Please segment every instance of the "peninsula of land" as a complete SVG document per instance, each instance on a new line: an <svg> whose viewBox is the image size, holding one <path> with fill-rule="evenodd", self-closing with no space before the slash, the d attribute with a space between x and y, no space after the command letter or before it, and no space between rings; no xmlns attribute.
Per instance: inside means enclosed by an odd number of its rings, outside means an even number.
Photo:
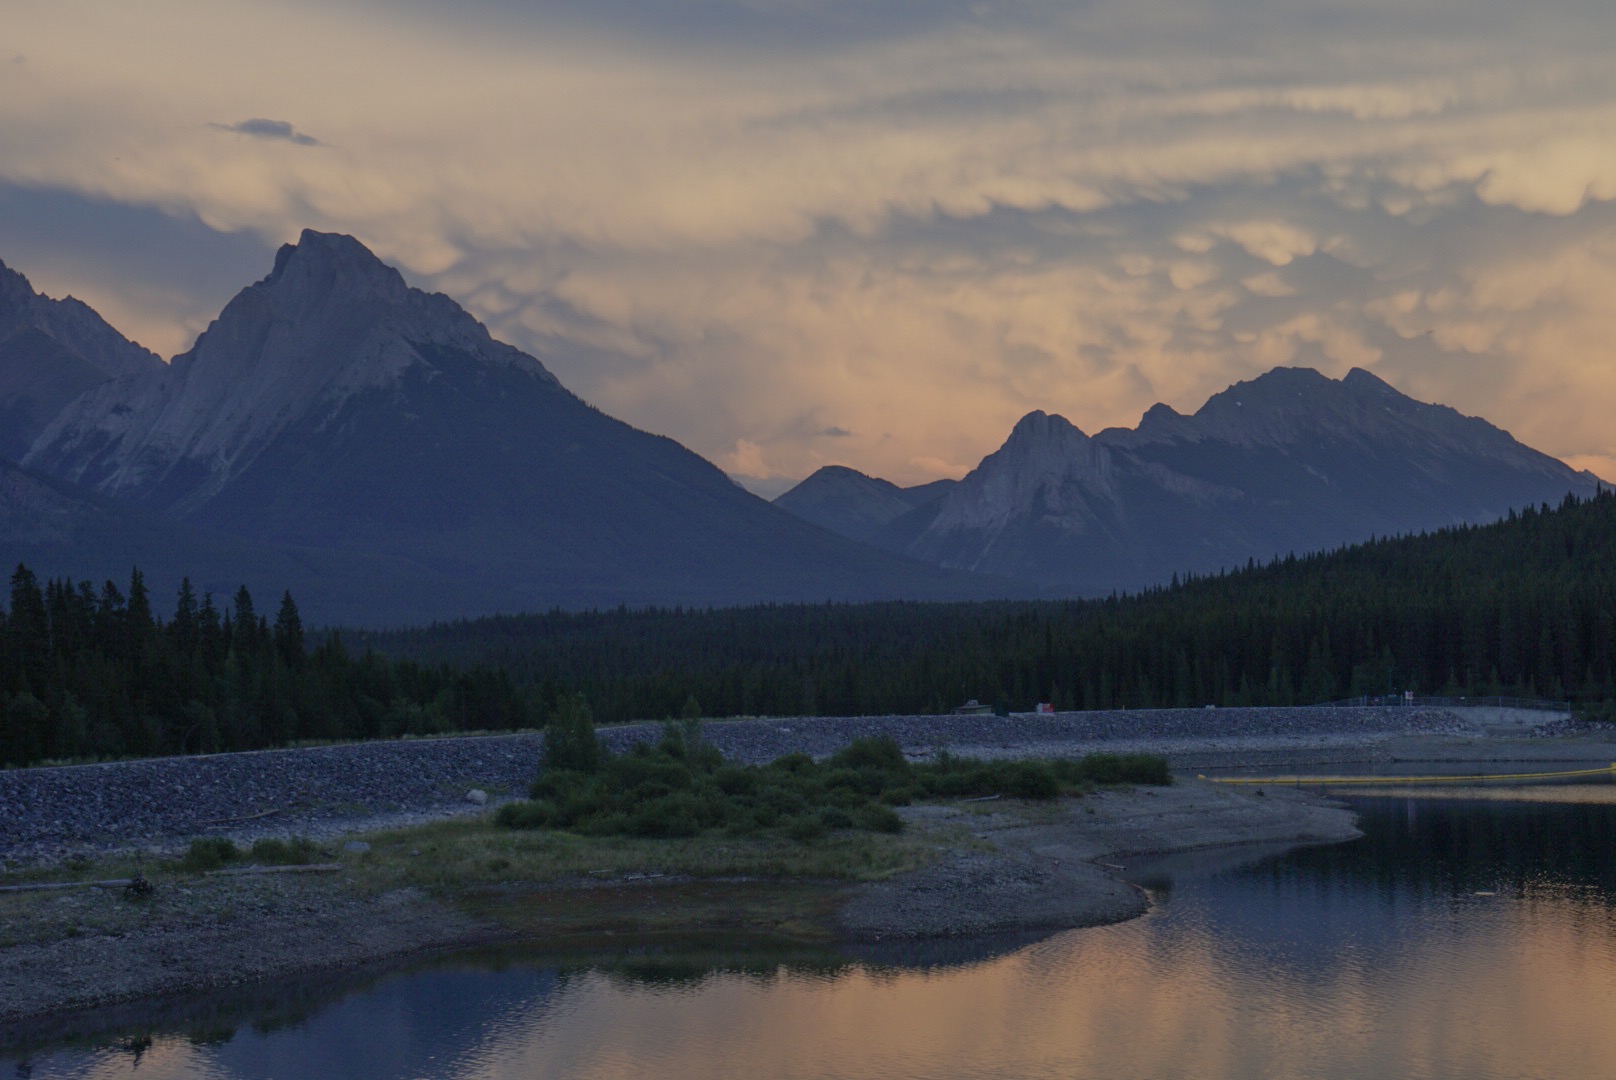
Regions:
<svg viewBox="0 0 1616 1080"><path fill-rule="evenodd" d="M618 849L609 865L543 879L502 879L498 859L483 858L464 882L435 846L454 839L426 830L474 826L490 805L519 792L537 763L538 735L424 740L0 773L0 848L5 882L47 883L74 870L169 865L195 836L222 836L245 846L266 838L305 837L328 853L324 871L152 876L157 890L137 901L115 886L0 893L0 1046L32 1039L77 1013L195 992L397 962L422 953L490 945L544 945L584 952L641 935L788 941L828 948L1061 930L1130 918L1148 909L1149 897L1126 876L1134 855L1252 844L1327 843L1357 836L1351 811L1314 794L1281 786L1234 788L1198 778L1199 772L1253 765L1280 771L1408 761L1537 762L1547 768L1616 761L1616 736L1559 717L1480 710L1402 709L1223 709L1046 716L749 720L708 723L708 737L736 760L765 761L794 749L822 755L867 734L891 734L911 756L1072 757L1103 750L1165 753L1180 778L1172 786L1106 790L1049 804L1005 800L911 806L890 872L861 882L816 875L789 881L763 873L680 874L633 865L641 849ZM620 746L655 735L656 725L601 732ZM422 875L425 863L445 867L437 879Z"/></svg>

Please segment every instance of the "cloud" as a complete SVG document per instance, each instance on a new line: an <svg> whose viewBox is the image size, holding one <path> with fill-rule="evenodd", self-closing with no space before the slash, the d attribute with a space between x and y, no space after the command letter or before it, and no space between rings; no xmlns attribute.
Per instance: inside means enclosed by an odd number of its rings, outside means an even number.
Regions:
<svg viewBox="0 0 1616 1080"><path fill-rule="evenodd" d="M1088 431L1133 422L1155 400L1191 411L1213 392L1278 362L1373 366L1400 388L1492 419L1561 456L1612 454L1607 343L1615 334L1616 71L1609 63L1616 9L1579 0L1547 0L1527 13L1501 0L1366 0L1347 11L1282 0L1176 0L845 5L824 0L705 0L686 6L476 0L450 23L430 4L154 0L127 14L65 0L8 17L8 36L31 62L0 66L0 184L153 215L269 250L306 226L351 232L403 267L412 282L454 295L594 404L756 478L799 477L832 462L910 483L968 469L1033 407L1062 412ZM116 287L88 252L56 260L51 279L144 320L190 331L215 297L188 286L165 298ZM295 116L325 142L280 119L214 123L211 116ZM325 146L320 154L285 154L284 143ZM0 246L18 235L0 212Z"/></svg>
<svg viewBox="0 0 1616 1080"><path fill-rule="evenodd" d="M221 124L213 123L208 126L221 130L263 139L288 141L301 146L322 146L321 142L311 136L297 132L291 123L260 118L252 118L232 124Z"/></svg>

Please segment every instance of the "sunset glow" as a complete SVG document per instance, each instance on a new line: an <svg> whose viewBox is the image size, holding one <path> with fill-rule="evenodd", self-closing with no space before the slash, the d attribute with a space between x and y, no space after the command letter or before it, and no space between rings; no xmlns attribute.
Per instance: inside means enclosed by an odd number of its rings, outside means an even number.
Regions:
<svg viewBox="0 0 1616 1080"><path fill-rule="evenodd" d="M1616 140L1616 7L1571 0L1522 7L1493 2L1231 3L1226 0L841 4L826 0L714 0L676 5L478 0L449 9L426 3L156 0L133 8L91 0L25 0L8 6L0 48L0 258L52 296L78 295L131 337L167 356L185 350L233 292L268 272L274 248L307 227L354 234L419 286L449 293L591 403L639 427L670 435L767 492L834 462L909 484L969 470L1032 408L1061 413L1086 431L1133 423L1157 400L1191 412L1216 390L1280 364L1310 365L1333 377L1364 366L1409 395L1486 417L1531 446L1616 478Z"/></svg>

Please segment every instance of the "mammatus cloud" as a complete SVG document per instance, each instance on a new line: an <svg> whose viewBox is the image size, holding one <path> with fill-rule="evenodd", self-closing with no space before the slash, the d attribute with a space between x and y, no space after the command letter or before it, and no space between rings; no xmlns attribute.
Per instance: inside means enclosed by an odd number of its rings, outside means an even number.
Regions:
<svg viewBox="0 0 1616 1080"><path fill-rule="evenodd" d="M301 146L318 146L323 145L319 140L309 135L297 132L290 122L258 118L253 118L231 124L212 124L208 126L221 130L263 139L288 141Z"/></svg>
<svg viewBox="0 0 1616 1080"><path fill-rule="evenodd" d="M1608 342L1616 338L1616 7L1548 0L1529 15L1495 0L1367 0L1347 13L1306 2L1206 0L936 6L920 18L905 4L703 3L697 33L663 34L625 3L594 19L587 5L529 6L483 0L451 26L420 6L290 2L273 12L245 0L153 0L139 13L105 13L87 40L82 0L64 0L7 18L30 63L0 68L0 182L177 215L278 244L306 226L351 232L403 267L412 281L462 299L502 337L535 352L587 400L640 426L672 435L737 474L778 480L837 462L908 484L968 469L1030 408L1062 412L1087 431L1133 422L1155 400L1189 411L1221 387L1281 363L1373 368L1404 391L1488 417L1539 448L1616 476ZM283 120L213 121L268 112L321 132L321 154L286 154L282 143L313 139Z"/></svg>

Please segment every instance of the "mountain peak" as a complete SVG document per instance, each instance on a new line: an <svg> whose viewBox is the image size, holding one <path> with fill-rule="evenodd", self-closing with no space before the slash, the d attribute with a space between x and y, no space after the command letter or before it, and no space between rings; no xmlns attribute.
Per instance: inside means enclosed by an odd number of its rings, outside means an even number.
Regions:
<svg viewBox="0 0 1616 1080"><path fill-rule="evenodd" d="M1016 443L1057 441L1074 439L1080 441L1087 440L1088 436L1064 417L1057 414L1048 414L1040 410L1033 410L1020 419L1014 427L1006 445Z"/></svg>
<svg viewBox="0 0 1616 1080"><path fill-rule="evenodd" d="M271 274L238 293L188 351L138 385L80 397L37 438L29 462L111 492L149 497L161 491L167 505L186 513L213 498L290 430L319 429L357 399L382 392L407 416L405 382L417 389L445 370L518 371L543 383L557 383L538 360L492 339L485 327L449 297L408 287L403 277L352 236L304 230L298 242L279 249Z"/></svg>
<svg viewBox="0 0 1616 1080"><path fill-rule="evenodd" d="M80 394L110 379L163 369L160 358L122 336L83 303L71 297L58 301L36 292L27 277L0 262L0 457L21 458L54 417Z"/></svg>
<svg viewBox="0 0 1616 1080"><path fill-rule="evenodd" d="M296 244L283 245L277 253L272 271L264 283L283 288L370 295L395 301L401 300L409 289L399 271L385 263L356 238L341 233L323 233L305 228Z"/></svg>
<svg viewBox="0 0 1616 1080"><path fill-rule="evenodd" d="M1373 394L1404 397L1399 391L1377 376L1365 369L1354 367L1345 375L1341 381L1343 387L1358 394L1366 395Z"/></svg>
<svg viewBox="0 0 1616 1080"><path fill-rule="evenodd" d="M11 269L2 261L0 261L0 305L16 305L32 298L33 290L27 278L19 272Z"/></svg>

